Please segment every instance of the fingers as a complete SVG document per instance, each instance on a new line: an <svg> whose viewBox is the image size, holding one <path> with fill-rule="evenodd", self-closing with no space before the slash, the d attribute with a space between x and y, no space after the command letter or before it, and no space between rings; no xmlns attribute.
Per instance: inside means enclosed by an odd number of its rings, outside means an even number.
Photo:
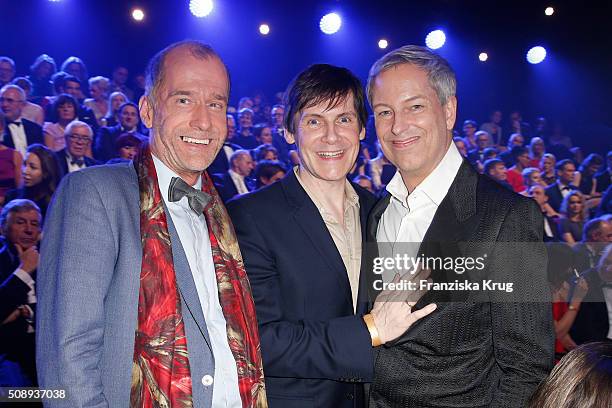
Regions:
<svg viewBox="0 0 612 408"><path fill-rule="evenodd" d="M430 314L437 309L437 305L432 303L418 310L411 312L410 317L412 319L412 323L411 324Z"/></svg>
<svg viewBox="0 0 612 408"><path fill-rule="evenodd" d="M20 244L15 244L15 247L17 251L19 257L21 257L24 252L24 251Z"/></svg>

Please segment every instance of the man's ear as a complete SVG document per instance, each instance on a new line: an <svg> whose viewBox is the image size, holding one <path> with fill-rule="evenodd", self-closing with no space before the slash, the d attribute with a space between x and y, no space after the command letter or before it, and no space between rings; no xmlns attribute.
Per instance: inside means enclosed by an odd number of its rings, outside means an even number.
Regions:
<svg viewBox="0 0 612 408"><path fill-rule="evenodd" d="M288 144L292 144L295 143L295 135L287 130L289 129L284 128L284 132L283 132L285 140L286 140Z"/></svg>
<svg viewBox="0 0 612 408"><path fill-rule="evenodd" d="M450 96L447 100L444 106L446 121L447 130L452 130L455 124L456 119L457 105L457 100L455 96Z"/></svg>
<svg viewBox="0 0 612 408"><path fill-rule="evenodd" d="M152 129L153 127L153 123L154 111L153 106L150 100L150 96L144 94L139 101L139 110L141 119L143 123L147 128Z"/></svg>

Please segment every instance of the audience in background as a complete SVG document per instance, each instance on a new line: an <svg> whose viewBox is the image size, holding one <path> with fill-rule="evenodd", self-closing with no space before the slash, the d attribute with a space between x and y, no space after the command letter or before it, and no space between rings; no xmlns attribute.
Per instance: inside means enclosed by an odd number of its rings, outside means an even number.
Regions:
<svg viewBox="0 0 612 408"><path fill-rule="evenodd" d="M26 119L36 123L42 126L44 122L44 111L41 106L31 102L29 100L32 88L32 84L27 78L23 77L17 77L11 83L18 86L23 90L25 94L26 98L25 104L22 110L22 117Z"/></svg>
<svg viewBox="0 0 612 408"><path fill-rule="evenodd" d="M583 232L583 228L586 218L586 211L584 195L577 190L573 190L564 198L559 211L561 217L559 220L559 233L561 240L570 244L574 244L582 238Z"/></svg>
<svg viewBox="0 0 612 408"><path fill-rule="evenodd" d="M34 103L46 96L50 96L54 94L51 78L57 69L56 67L55 60L47 54L42 54L36 58L30 69L30 74L27 78L32 84L32 90L31 94Z"/></svg>
<svg viewBox="0 0 612 408"><path fill-rule="evenodd" d="M546 150L545 144L543 139L539 137L535 137L531 139L528 147L530 160L529 167L539 167L541 161L545 153L545 148Z"/></svg>
<svg viewBox="0 0 612 408"><path fill-rule="evenodd" d="M102 126L111 127L116 126L119 122L119 111L120 107L128 101L126 96L122 93L117 91L111 93L108 99L108 106L107 113L103 119L101 120Z"/></svg>
<svg viewBox="0 0 612 408"><path fill-rule="evenodd" d="M107 126L107 122L104 120L109 111L109 101L108 103L110 85L110 81L106 78L102 76L97 76L88 79L90 97L84 100L84 105L92 110L99 126Z"/></svg>
<svg viewBox="0 0 612 408"><path fill-rule="evenodd" d="M17 151L4 145L2 140L0 137L0 207L4 204L5 195L9 190L14 189L21 184L21 169L23 158L21 154ZM5 130L5 125L4 116L0 111L0 135L3 135Z"/></svg>
<svg viewBox="0 0 612 408"><path fill-rule="evenodd" d="M555 167L556 173L556 182L548 186L545 191L549 198L549 203L555 211L559 211L564 198L568 196L572 191L578 189L573 183L576 169L574 164L570 159L565 159L558 162Z"/></svg>
<svg viewBox="0 0 612 408"><path fill-rule="evenodd" d="M56 152L65 148L66 144L64 134L65 130L69 123L77 119L78 103L71 95L65 94L61 94L56 97L50 108L50 119L54 122L45 122L43 128L45 144L48 148Z"/></svg>
<svg viewBox="0 0 612 408"><path fill-rule="evenodd" d="M238 195L245 194L254 189L250 175L255 167L255 164L248 150L241 149L234 152L229 160L230 168L226 173L214 175L214 183L223 201L226 202Z"/></svg>
<svg viewBox="0 0 612 408"><path fill-rule="evenodd" d="M540 170L542 171L541 175L543 180L545 184L549 186L555 183L557 178L555 169L556 165L556 160L555 156L549 153L545 153L540 161L539 166Z"/></svg>
<svg viewBox="0 0 612 408"><path fill-rule="evenodd" d="M262 160L257 163L254 172L255 181L256 185L256 190L271 184L278 180L282 179L286 175L286 170L284 166L280 161L274 160Z"/></svg>
<svg viewBox="0 0 612 408"><path fill-rule="evenodd" d="M0 109L4 115L5 127L3 138L3 144L18 151L23 155L29 145L36 143L43 143L43 134L41 126L22 117L22 111L25 105L25 93L21 88L15 85L10 84L0 88Z"/></svg>
<svg viewBox="0 0 612 408"><path fill-rule="evenodd" d="M0 56L0 87L10 83L13 79L15 75L16 71L15 66L15 62L10 58L6 56Z"/></svg>
<svg viewBox="0 0 612 408"><path fill-rule="evenodd" d="M118 137L126 132L132 134L144 141L149 138L138 131L138 127L140 123L140 119L138 107L134 102L126 102L119 109L119 122L116 126L108 127L101 127L95 140L94 153L94 157L103 162L105 162L116 157L116 153L115 144Z"/></svg>
<svg viewBox="0 0 612 408"><path fill-rule="evenodd" d="M67 125L64 133L66 148L56 153L57 158L60 170L60 178L69 173L98 164L96 160L85 156L91 149L91 144L93 140L93 131L86 123L79 121L74 121Z"/></svg>

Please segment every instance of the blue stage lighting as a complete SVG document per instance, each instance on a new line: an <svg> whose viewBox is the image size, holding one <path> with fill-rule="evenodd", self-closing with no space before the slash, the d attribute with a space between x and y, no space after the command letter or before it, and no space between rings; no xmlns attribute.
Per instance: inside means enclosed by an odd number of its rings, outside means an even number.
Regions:
<svg viewBox="0 0 612 408"><path fill-rule="evenodd" d="M334 13L329 13L321 18L319 26L322 32L329 35L336 33L340 28L342 24L341 18L338 14Z"/></svg>
<svg viewBox="0 0 612 408"><path fill-rule="evenodd" d="M530 49L527 53L526 58L529 63L534 64L538 64L542 62L546 57L547 53L545 48L541 46L535 46Z"/></svg>
<svg viewBox="0 0 612 408"><path fill-rule="evenodd" d="M190 0L189 7L192 14L196 17L200 18L208 16L214 8L213 0Z"/></svg>
<svg viewBox="0 0 612 408"><path fill-rule="evenodd" d="M262 24L259 26L259 30L260 34L264 35L268 35L270 31L270 28L268 24Z"/></svg>
<svg viewBox="0 0 612 408"><path fill-rule="evenodd" d="M481 52L479 55L479 60L482 62L484 62L488 60L488 54L485 52Z"/></svg>
<svg viewBox="0 0 612 408"><path fill-rule="evenodd" d="M431 49L438 49L442 47L445 43L446 39L445 33L441 30L434 30L428 34L425 40L426 46L430 48Z"/></svg>
<svg viewBox="0 0 612 408"><path fill-rule="evenodd" d="M378 47L381 49L386 49L388 46L388 41L385 39L380 39L378 42Z"/></svg>
<svg viewBox="0 0 612 408"><path fill-rule="evenodd" d="M143 20L145 16L145 15L142 9L137 8L132 10L132 17L134 20L139 22Z"/></svg>

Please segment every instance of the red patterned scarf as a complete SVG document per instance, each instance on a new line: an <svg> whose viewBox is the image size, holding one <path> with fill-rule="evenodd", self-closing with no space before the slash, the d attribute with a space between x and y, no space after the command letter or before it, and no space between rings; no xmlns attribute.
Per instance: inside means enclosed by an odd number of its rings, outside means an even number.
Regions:
<svg viewBox="0 0 612 408"><path fill-rule="evenodd" d="M138 308L138 323L135 344L130 406L139 408L168 407L193 407L192 390L187 341L181 311L181 303L178 290L166 215L154 165L149 146L145 146L134 164L138 177L140 196L140 225L143 251ZM205 171L202 175L202 190L213 197L204 210L209 234L219 294L219 298L227 325L228 342L237 365L239 391L244 408L267 407L259 338L254 305L249 284L233 227L226 210L208 175Z"/></svg>

